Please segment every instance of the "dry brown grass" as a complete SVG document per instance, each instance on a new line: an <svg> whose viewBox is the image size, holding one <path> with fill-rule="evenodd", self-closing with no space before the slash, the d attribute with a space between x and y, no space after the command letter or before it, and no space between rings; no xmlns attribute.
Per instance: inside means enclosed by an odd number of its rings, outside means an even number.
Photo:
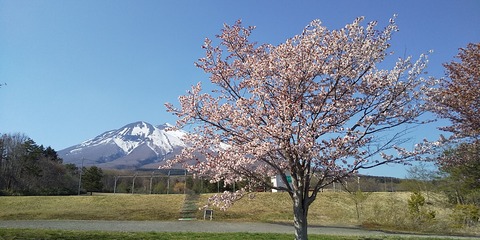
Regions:
<svg viewBox="0 0 480 240"><path fill-rule="evenodd" d="M109 194L110 195L78 196L64 196L0 197L0 219L57 219L96 220L174 220L179 219L184 200L184 195L153 195ZM372 228L399 230L419 230L417 225L412 222L408 211L407 202L411 193L405 192L387 193L389 192L370 193L367 199L360 204L360 216L358 220L354 203L348 193L342 192L322 192L309 209L309 224L315 225L338 226L362 226ZM215 209L214 214L214 220L219 221L293 223L291 199L287 193L270 193L256 193L255 199L246 196L226 211ZM428 203L425 207L436 212L435 220L425 224L421 229L433 232L451 232L473 234L480 234L480 227L457 229L452 228L451 218L452 208L446 204L440 195L431 194L427 198ZM202 194L198 200L197 205L201 206L205 205L210 194ZM197 219L203 219L203 211L197 211Z"/></svg>
<svg viewBox="0 0 480 240"><path fill-rule="evenodd" d="M227 221L249 221L272 222L280 222L291 223L293 220L291 199L287 193L256 193L254 198L245 197L236 203L226 211L216 210L215 215L216 219ZM310 208L309 213L309 224L318 225L353 225L357 224L354 206L348 201L346 193L340 192L327 192L320 193L317 199ZM199 200L199 205L205 204L208 198L212 194L204 194Z"/></svg>
<svg viewBox="0 0 480 240"><path fill-rule="evenodd" d="M0 197L0 219L64 219L87 220L93 219L104 220L170 220L178 218L180 209L183 203L184 195L127 195L117 194L115 195L79 196L50 196Z"/></svg>
<svg viewBox="0 0 480 240"><path fill-rule="evenodd" d="M419 231L476 234L480 234L480 227L465 229L455 229L451 228L451 219L450 215L452 211L451 207L447 205L441 195L430 194L427 198L427 204L423 207L436 212L436 219L419 227L417 223L413 223L409 215L407 203L411 193L407 192L382 192L368 193L368 198L359 205L360 219L357 218L354 202L349 194L345 192L322 192L310 207L308 220L310 225L339 226L361 226L370 228L391 230L396 231ZM246 197L237 202L225 212L217 209L214 218L223 221L252 221L286 223L292 223L293 220L291 199L287 193L257 193L254 199ZM211 194L204 194L199 200L199 206L204 205ZM197 217L202 218L201 212Z"/></svg>

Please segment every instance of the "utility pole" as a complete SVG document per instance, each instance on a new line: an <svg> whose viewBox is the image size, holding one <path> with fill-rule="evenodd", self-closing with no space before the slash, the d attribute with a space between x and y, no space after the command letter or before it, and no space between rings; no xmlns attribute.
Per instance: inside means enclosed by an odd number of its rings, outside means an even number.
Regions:
<svg viewBox="0 0 480 240"><path fill-rule="evenodd" d="M150 189L150 194L152 194L152 181L155 171L153 171L150 178L150 187L149 185Z"/></svg>
<svg viewBox="0 0 480 240"><path fill-rule="evenodd" d="M357 191L361 191L360 182L360 178L361 177L357 176Z"/></svg>
<svg viewBox="0 0 480 240"><path fill-rule="evenodd" d="M118 177L116 176L114 176L114 195L116 193L116 189Z"/></svg>
<svg viewBox="0 0 480 240"><path fill-rule="evenodd" d="M130 193L134 194L135 185L135 181L137 176L137 174L136 172L133 178L132 185L132 192Z"/></svg>
<svg viewBox="0 0 480 240"><path fill-rule="evenodd" d="M170 184L170 170L168 171L167 186L167 194L169 194Z"/></svg>

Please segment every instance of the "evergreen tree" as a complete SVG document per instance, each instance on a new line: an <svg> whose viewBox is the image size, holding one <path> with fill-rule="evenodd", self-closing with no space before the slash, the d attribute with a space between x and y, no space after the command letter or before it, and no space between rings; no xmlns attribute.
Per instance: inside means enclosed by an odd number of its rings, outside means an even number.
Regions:
<svg viewBox="0 0 480 240"><path fill-rule="evenodd" d="M95 166L91 166L93 167L83 169L82 180L82 185L84 189L88 192L91 192L91 194L95 191L101 191L103 187L102 179L103 177L103 173L102 169Z"/></svg>

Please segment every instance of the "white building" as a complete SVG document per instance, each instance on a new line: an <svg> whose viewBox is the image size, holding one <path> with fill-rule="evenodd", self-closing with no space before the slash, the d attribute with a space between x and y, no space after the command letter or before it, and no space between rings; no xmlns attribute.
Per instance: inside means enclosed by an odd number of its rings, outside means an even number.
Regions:
<svg viewBox="0 0 480 240"><path fill-rule="evenodd" d="M276 176L271 177L271 180L273 187L286 187L280 175L276 175ZM287 180L291 187L292 182L291 175L289 174L287 174ZM272 189L272 192L277 192L280 190L275 189Z"/></svg>

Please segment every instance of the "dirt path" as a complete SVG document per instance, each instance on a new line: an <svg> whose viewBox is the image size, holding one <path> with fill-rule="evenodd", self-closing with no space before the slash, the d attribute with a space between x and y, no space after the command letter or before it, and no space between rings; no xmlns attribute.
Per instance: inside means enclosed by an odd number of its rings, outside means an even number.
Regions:
<svg viewBox="0 0 480 240"><path fill-rule="evenodd" d="M0 221L0 228L22 228L45 229L76 230L99 231L147 232L258 232L281 233L293 233L293 227L288 225L261 223L243 223L226 222L204 221L101 221L79 220L25 220L3 221ZM369 231L357 228L329 227L309 227L309 234L345 235L356 236L398 236L425 237L421 235L397 234L376 231ZM435 236L450 239L477 239L479 238Z"/></svg>

